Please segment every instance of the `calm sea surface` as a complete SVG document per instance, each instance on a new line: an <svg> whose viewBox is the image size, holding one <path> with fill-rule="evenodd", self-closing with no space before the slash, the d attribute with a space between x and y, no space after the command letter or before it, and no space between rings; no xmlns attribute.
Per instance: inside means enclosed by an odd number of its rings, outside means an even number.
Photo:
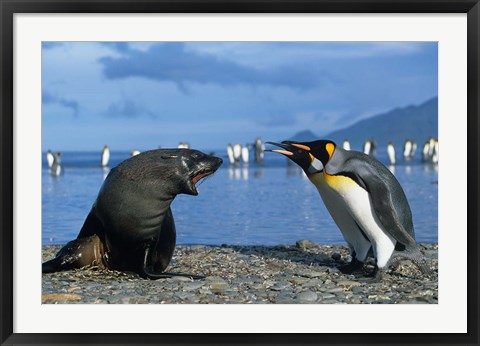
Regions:
<svg viewBox="0 0 480 346"><path fill-rule="evenodd" d="M238 245L268 245L291 244L300 239L306 239L325 244L345 244L341 234L325 207L316 189L297 167L288 167L286 158L278 154L266 153L265 162L261 165L253 163L231 167L224 151L217 151L217 155L224 158L224 163L219 170L200 185L200 194L196 196L178 195L172 204L177 231L177 244ZM108 171L100 168L100 152L64 152L61 157L65 173L58 177L51 176L44 158L42 173L42 238L43 244L63 244L76 237ZM438 224L438 171L431 165L421 163L418 156L407 163L400 159L394 173L404 189L411 206L417 241L422 242L437 242ZM130 157L128 152L112 152L110 162L111 167ZM386 154L381 152L376 157L386 164Z"/></svg>

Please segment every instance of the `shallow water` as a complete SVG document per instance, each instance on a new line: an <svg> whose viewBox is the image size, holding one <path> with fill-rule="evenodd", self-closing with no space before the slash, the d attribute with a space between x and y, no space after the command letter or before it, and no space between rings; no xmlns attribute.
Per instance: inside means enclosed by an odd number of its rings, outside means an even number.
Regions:
<svg viewBox="0 0 480 346"><path fill-rule="evenodd" d="M267 245L290 244L300 239L307 239L324 244L345 244L343 237L324 206L316 189L296 166L287 166L287 159L277 154L267 153L265 162L261 165L253 163L231 167L224 153L217 151L224 160L224 164L215 174L199 186L200 194L196 196L178 195L172 205L177 231L177 244L240 245ZM42 244L62 244L76 237L109 170L100 168L100 152L66 152L61 155L65 173L58 177L51 176L45 161L42 170ZM407 162L400 161L395 168L395 175L404 189L412 210L417 241L430 243L437 242L438 224L438 171L430 164L423 165L417 157ZM111 152L110 167L129 157L128 152ZM386 163L385 153L380 152L377 158Z"/></svg>

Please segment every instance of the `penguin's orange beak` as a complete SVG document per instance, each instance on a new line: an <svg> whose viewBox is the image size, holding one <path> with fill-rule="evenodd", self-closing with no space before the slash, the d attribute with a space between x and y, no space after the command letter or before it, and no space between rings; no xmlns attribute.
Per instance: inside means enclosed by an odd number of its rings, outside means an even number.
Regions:
<svg viewBox="0 0 480 346"><path fill-rule="evenodd" d="M270 152L274 152L282 154L288 156L290 156L295 155L290 151L291 147L290 146L286 144L280 143L271 142L267 141L266 144L271 144L282 148L286 150L274 149L267 149L264 151Z"/></svg>
<svg viewBox="0 0 480 346"><path fill-rule="evenodd" d="M310 153L310 148L307 146L299 143L288 141L283 141L282 143L268 142L265 143L268 144L274 145L283 149L269 149L264 151L276 152L284 155L292 161L301 167L306 172L312 161Z"/></svg>

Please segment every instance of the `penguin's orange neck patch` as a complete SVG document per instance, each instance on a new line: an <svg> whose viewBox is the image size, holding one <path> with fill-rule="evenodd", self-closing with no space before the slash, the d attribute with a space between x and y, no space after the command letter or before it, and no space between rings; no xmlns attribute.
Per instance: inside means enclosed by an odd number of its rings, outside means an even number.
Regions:
<svg viewBox="0 0 480 346"><path fill-rule="evenodd" d="M323 173L323 177L325 181L330 187L338 192L342 192L351 187L357 185L353 180L345 176L339 175L329 175L324 169Z"/></svg>
<svg viewBox="0 0 480 346"><path fill-rule="evenodd" d="M330 158L332 157L335 147L332 143L327 143L326 146L326 150L328 153Z"/></svg>

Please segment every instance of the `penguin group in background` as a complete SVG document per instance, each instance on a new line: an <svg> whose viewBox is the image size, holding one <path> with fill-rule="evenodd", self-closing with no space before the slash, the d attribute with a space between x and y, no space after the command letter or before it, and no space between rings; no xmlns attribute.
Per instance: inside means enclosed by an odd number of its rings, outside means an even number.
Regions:
<svg viewBox="0 0 480 346"><path fill-rule="evenodd" d="M110 151L107 145L105 145L102 152L101 159L101 165L103 168L107 167L110 159Z"/></svg>
<svg viewBox="0 0 480 346"><path fill-rule="evenodd" d="M267 150L282 154L300 166L317 189L333 219L341 231L350 249L352 259L349 264L340 268L343 273L350 273L363 267L368 255L372 250L376 264L373 276L381 278L391 263L401 257L410 259L425 273L429 273L425 258L417 247L410 207L404 192L394 175L377 160L363 153L344 150L328 139L309 142L284 141L280 143L266 142L283 149Z"/></svg>
<svg viewBox="0 0 480 346"><path fill-rule="evenodd" d="M438 139L433 139L435 138L431 137L425 143L423 147L422 154L422 160L425 164L426 163L430 162L434 164L438 164L439 154L439 148Z"/></svg>
<svg viewBox="0 0 480 346"><path fill-rule="evenodd" d="M63 172L63 170L60 157L62 153L58 152L53 155L53 160L50 170L51 175L59 177Z"/></svg>
<svg viewBox="0 0 480 346"><path fill-rule="evenodd" d="M263 163L265 146L261 138L257 137L253 143L248 143L243 146L239 143L232 145L230 142L227 146L227 153L228 159L231 165L235 165L241 162L244 164L248 164L250 159L250 148L253 148L254 159L256 163Z"/></svg>
<svg viewBox="0 0 480 346"><path fill-rule="evenodd" d="M345 139L343 142L343 149L345 150L349 150L347 151L351 150L350 142L349 141Z"/></svg>

